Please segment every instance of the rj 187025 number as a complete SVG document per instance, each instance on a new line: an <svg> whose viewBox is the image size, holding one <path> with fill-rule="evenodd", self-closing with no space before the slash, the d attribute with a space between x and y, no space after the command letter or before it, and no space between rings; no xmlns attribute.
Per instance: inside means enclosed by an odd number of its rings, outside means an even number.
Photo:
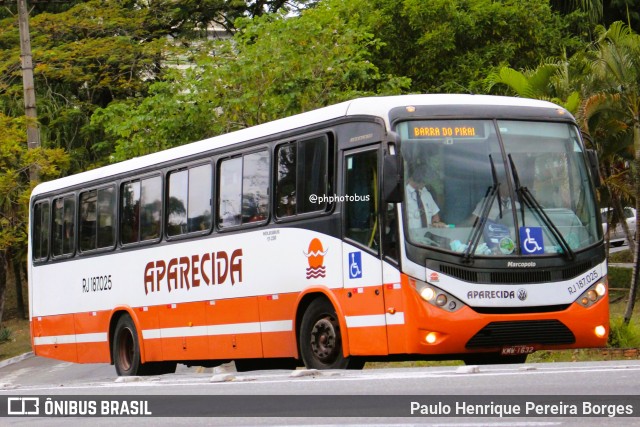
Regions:
<svg viewBox="0 0 640 427"><path fill-rule="evenodd" d="M573 294L591 285L597 281L599 277L598 271L594 270L587 273L579 279L575 281L575 283L568 288L569 294Z"/></svg>

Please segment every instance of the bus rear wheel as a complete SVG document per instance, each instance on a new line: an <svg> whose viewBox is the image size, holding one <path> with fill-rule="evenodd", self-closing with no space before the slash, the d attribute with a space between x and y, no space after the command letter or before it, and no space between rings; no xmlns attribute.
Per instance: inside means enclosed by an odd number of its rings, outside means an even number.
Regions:
<svg viewBox="0 0 640 427"><path fill-rule="evenodd" d="M299 336L300 353L305 366L309 369L334 369L361 368L363 364L355 360L352 364L350 359L343 354L342 338L339 323L335 309L330 302L324 299L316 299L309 306L305 312L302 319Z"/></svg>
<svg viewBox="0 0 640 427"><path fill-rule="evenodd" d="M114 334L113 347L113 359L117 374L121 376L150 375L158 375L175 372L177 366L176 362L161 362L141 363L140 352L140 348L137 331L134 323L129 315L123 315L117 322Z"/></svg>

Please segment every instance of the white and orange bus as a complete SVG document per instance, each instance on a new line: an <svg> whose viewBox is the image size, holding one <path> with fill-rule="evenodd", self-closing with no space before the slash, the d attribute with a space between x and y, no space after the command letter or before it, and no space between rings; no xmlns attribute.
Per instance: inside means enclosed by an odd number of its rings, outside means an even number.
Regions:
<svg viewBox="0 0 640 427"><path fill-rule="evenodd" d="M466 363L523 362L533 350L604 346L608 333L607 270L600 219L594 195L597 160L584 145L573 117L561 107L537 100L476 95L411 95L357 99L37 185L30 201L29 298L33 350L36 355L80 363L113 363L119 376L174 372L177 363L211 366L234 359L239 370L266 368L361 368L366 360L463 359Z"/></svg>

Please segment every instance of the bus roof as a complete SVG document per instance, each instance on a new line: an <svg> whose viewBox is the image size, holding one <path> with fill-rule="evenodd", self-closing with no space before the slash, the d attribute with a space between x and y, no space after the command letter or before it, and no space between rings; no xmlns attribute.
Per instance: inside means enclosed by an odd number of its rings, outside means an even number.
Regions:
<svg viewBox="0 0 640 427"><path fill-rule="evenodd" d="M295 129L347 116L374 116L383 119L389 128L389 112L392 108L404 106L463 105L510 106L533 107L548 109L558 109L558 106L549 102L531 99L485 95L451 94L417 94L413 95L404 95L360 98L288 117L176 147L95 169L39 184L33 191L31 197L44 193L73 186L107 177L145 168L149 166L187 157L198 153Z"/></svg>

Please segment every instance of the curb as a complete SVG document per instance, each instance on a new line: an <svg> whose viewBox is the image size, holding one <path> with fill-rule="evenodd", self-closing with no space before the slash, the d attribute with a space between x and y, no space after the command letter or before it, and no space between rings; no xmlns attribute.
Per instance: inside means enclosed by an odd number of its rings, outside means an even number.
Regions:
<svg viewBox="0 0 640 427"><path fill-rule="evenodd" d="M633 263L608 263L609 268L610 267L623 268L633 268Z"/></svg>
<svg viewBox="0 0 640 427"><path fill-rule="evenodd" d="M33 352L28 352L21 355L8 359L1 361L0 362L0 368L22 361L31 357L35 357Z"/></svg>

